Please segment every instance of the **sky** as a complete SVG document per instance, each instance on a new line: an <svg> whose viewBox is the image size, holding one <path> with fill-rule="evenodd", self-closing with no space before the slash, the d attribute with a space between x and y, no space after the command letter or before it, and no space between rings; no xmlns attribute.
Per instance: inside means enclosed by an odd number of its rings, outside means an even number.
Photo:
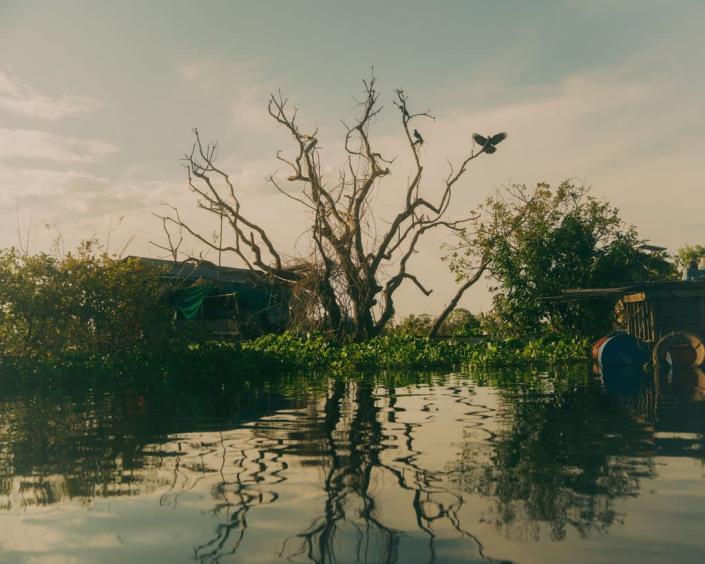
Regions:
<svg viewBox="0 0 705 564"><path fill-rule="evenodd" d="M594 194L613 203L646 240L672 249L705 240L705 43L702 39L705 5L702 1L606 0L314 2L80 1L45 2L0 0L0 248L20 244L34 252L74 246L82 239L96 236L111 253L163 256L149 241L162 242L161 224L152 214L163 212L165 204L176 205L192 223L209 234L217 227L195 210L193 195L187 189L181 157L192 148L192 127L219 144L219 163L232 175L248 213L269 229L276 244L291 256L306 254L307 244L299 237L305 218L265 180L270 173L287 174L275 157L277 150L291 150L290 140L266 113L267 95L280 90L298 107L302 127L320 129L323 164L330 173L342 163L343 121L354 118L362 81L374 69L385 110L372 129L372 138L385 156L397 157L390 175L378 189L375 204L380 225L394 215L411 170L392 96L395 88L405 88L413 109L431 108L437 120L423 123L426 194L437 194L449 159L456 163L470 148L472 132L508 131L509 136L496 153L475 160L457 189L451 211L459 218L495 191L511 183L560 182L568 177L591 186ZM448 235L436 234L424 241L410 266L434 292L427 298L411 285L400 290L397 311L402 314L438 311L453 293L454 281L440 257ZM462 305L476 312L489 308L490 297L485 284L467 293ZM182 248L195 254L200 248L187 240ZM226 256L223 263L239 265Z"/></svg>

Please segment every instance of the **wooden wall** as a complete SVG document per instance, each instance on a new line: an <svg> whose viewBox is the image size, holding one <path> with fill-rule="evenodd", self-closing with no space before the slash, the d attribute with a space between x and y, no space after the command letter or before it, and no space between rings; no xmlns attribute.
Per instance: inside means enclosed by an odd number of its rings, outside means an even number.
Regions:
<svg viewBox="0 0 705 564"><path fill-rule="evenodd" d="M705 290L689 290L681 291L641 292L625 296L622 301L624 307L625 329L632 335L646 342L653 343L666 334L673 331L688 331L705 338Z"/></svg>
<svg viewBox="0 0 705 564"><path fill-rule="evenodd" d="M654 343L659 337L655 322L654 309L653 304L646 300L645 293L640 293L628 295L623 298L624 318L625 328L629 334L645 342Z"/></svg>

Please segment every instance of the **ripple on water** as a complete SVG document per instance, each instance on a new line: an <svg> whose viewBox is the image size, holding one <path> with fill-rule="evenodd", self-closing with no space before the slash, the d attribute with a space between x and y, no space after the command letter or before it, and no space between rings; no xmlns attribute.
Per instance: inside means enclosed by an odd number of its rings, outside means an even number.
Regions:
<svg viewBox="0 0 705 564"><path fill-rule="evenodd" d="M705 432L705 403L672 378L646 382L634 396L615 394L577 367L552 373L373 376L346 379L333 378L315 390L297 390L275 381L227 392L218 385L188 392L157 386L135 392L100 383L85 388L35 390L0 397L0 547L12 562L276 562L455 562L508 560L522 562L580 562L657 561L667 554L672 561L699 562L705 543L696 526L705 516L702 445Z"/></svg>

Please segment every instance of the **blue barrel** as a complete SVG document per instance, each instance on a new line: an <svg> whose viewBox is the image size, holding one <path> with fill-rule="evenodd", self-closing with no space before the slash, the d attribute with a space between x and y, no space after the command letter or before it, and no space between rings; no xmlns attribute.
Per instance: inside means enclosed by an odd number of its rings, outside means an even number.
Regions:
<svg viewBox="0 0 705 564"><path fill-rule="evenodd" d="M649 356L648 348L642 343L634 337L624 332L619 331L609 335L598 343L595 352L595 356L599 366L602 371L631 366L635 367L640 366L648 360Z"/></svg>

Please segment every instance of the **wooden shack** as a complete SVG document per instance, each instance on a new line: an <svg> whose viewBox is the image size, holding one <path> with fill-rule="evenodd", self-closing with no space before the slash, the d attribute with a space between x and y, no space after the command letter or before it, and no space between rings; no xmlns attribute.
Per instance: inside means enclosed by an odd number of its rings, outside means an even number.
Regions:
<svg viewBox="0 0 705 564"><path fill-rule="evenodd" d="M699 336L701 340L705 340L705 280L686 280L682 281L652 282L639 283L628 286L611 288L568 289L562 291L560 295L548 297L546 300L557 302L600 300L613 300L617 308L617 316L619 327L635 337L653 346L663 336L674 331L682 331L692 333Z"/></svg>
<svg viewBox="0 0 705 564"><path fill-rule="evenodd" d="M625 330L634 336L646 342L654 343L666 334L675 331L684 331L693 333L705 340L705 281L701 280L693 281L677 281L642 285L621 298L624 310Z"/></svg>

